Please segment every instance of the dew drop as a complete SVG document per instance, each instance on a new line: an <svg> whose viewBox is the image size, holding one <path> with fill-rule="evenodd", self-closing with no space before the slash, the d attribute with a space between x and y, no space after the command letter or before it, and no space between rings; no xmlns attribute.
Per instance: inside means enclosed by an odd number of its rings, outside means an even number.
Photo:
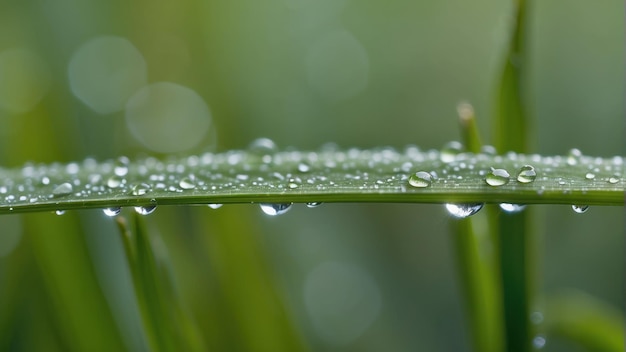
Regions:
<svg viewBox="0 0 626 352"><path fill-rule="evenodd" d="M590 180L596 179L595 178L595 174L590 172L589 172L585 174L585 179Z"/></svg>
<svg viewBox="0 0 626 352"><path fill-rule="evenodd" d="M129 165L130 161L128 157L124 156L121 156L115 160L114 165L114 174L118 176L122 177L127 175L129 170Z"/></svg>
<svg viewBox="0 0 626 352"><path fill-rule="evenodd" d="M263 203L259 205L261 209L265 214L272 216L281 215L287 212L290 208L292 204L293 203L277 203L273 204Z"/></svg>
<svg viewBox="0 0 626 352"><path fill-rule="evenodd" d="M574 148L570 150L567 157L567 164L570 165L576 165L582 156L582 152L578 149Z"/></svg>
<svg viewBox="0 0 626 352"><path fill-rule="evenodd" d="M526 207L526 205L507 203L500 203L499 206L502 210L508 213L517 213L523 211Z"/></svg>
<svg viewBox="0 0 626 352"><path fill-rule="evenodd" d="M473 203L469 204L445 204L445 207L449 214L457 218L465 218L472 215L476 214L477 212L481 210L484 204L482 203Z"/></svg>
<svg viewBox="0 0 626 352"><path fill-rule="evenodd" d="M72 193L73 189L73 185L67 182L56 187L52 192L54 197L59 197L67 195Z"/></svg>
<svg viewBox="0 0 626 352"><path fill-rule="evenodd" d="M423 188L428 187L431 185L433 177L430 173L423 171L419 171L409 177L408 182L411 186L419 188Z"/></svg>
<svg viewBox="0 0 626 352"><path fill-rule="evenodd" d="M59 216L64 215L66 211L64 210L57 210L56 209L55 214Z"/></svg>
<svg viewBox="0 0 626 352"><path fill-rule="evenodd" d="M520 168L520 169L517 175L517 181L521 183L532 183L536 178L537 174L534 167L530 165L525 165Z"/></svg>
<svg viewBox="0 0 626 352"><path fill-rule="evenodd" d="M447 163L451 162L455 160L457 155L463 151L463 146L460 142L456 141L452 141L445 144L442 148L440 154L440 161Z"/></svg>
<svg viewBox="0 0 626 352"><path fill-rule="evenodd" d="M485 181L488 185L493 186L501 186L507 184L509 181L510 174L504 169L497 169L491 168L491 170L487 175L485 179Z"/></svg>
<svg viewBox="0 0 626 352"><path fill-rule="evenodd" d="M132 188L131 194L135 196L140 196L144 195L150 191L151 189L150 185L143 183L139 183L141 184L134 185Z"/></svg>
<svg viewBox="0 0 626 352"><path fill-rule="evenodd" d="M496 149L494 146L490 145L484 145L480 147L480 152L487 155L496 155L497 153Z"/></svg>
<svg viewBox="0 0 626 352"><path fill-rule="evenodd" d="M617 177L610 177L608 180L609 183L612 184L616 184L620 181L619 180Z"/></svg>
<svg viewBox="0 0 626 352"><path fill-rule="evenodd" d="M262 155L269 154L276 152L278 148L274 141L268 138L258 138L251 142L249 146L249 150L254 153Z"/></svg>
<svg viewBox="0 0 626 352"><path fill-rule="evenodd" d="M112 176L107 179L106 183L108 188L117 188L121 186L124 181L124 179L118 176Z"/></svg>
<svg viewBox="0 0 626 352"><path fill-rule="evenodd" d="M103 211L104 214L109 217L113 217L119 215L121 212L121 207L111 207L109 208L104 208Z"/></svg>
<svg viewBox="0 0 626 352"><path fill-rule="evenodd" d="M298 164L297 168L299 172L304 173L309 172L310 170L310 166L307 164L303 162L302 162Z"/></svg>
<svg viewBox="0 0 626 352"><path fill-rule="evenodd" d="M210 203L206 205L208 206L208 207L212 209L217 209L222 207L223 205L224 204L214 203Z"/></svg>
<svg viewBox="0 0 626 352"><path fill-rule="evenodd" d="M308 208L314 208L319 206L323 204L322 202L307 202L306 205Z"/></svg>
<svg viewBox="0 0 626 352"><path fill-rule="evenodd" d="M156 210L157 206L158 205L151 205L147 206L140 206L134 207L135 212L141 215L148 215L152 213Z"/></svg>
<svg viewBox="0 0 626 352"><path fill-rule="evenodd" d="M546 338L543 336L539 335L534 337L532 343L534 348L537 349L542 349L545 347L546 343Z"/></svg>
<svg viewBox="0 0 626 352"><path fill-rule="evenodd" d="M574 212L581 214L586 212L588 210L589 206L587 205L572 205L572 210L573 208Z"/></svg>
<svg viewBox="0 0 626 352"><path fill-rule="evenodd" d="M187 190L194 189L196 186L193 180L189 177L185 177L180 180L179 185L182 189Z"/></svg>

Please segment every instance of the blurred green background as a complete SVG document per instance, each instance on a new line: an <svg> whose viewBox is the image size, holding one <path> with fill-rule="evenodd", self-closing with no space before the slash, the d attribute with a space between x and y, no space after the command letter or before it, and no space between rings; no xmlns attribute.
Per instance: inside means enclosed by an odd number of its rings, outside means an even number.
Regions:
<svg viewBox="0 0 626 352"><path fill-rule="evenodd" d="M7 168L25 163L81 160L88 156L105 159L123 155L186 153L244 148L256 137L271 137L279 146L310 150L330 141L344 147L403 146L409 143L432 149L459 137L455 108L464 99L474 104L483 134L488 141L495 86L510 25L512 3L499 1L390 1L322 0L151 1L3 0L0 4L0 163ZM311 210L297 205L286 215L270 219L253 205L233 205L214 210L203 207L161 207L145 219L157 251L170 259L173 280L184 311L198 328L202 346L212 350L439 351L469 351L469 341L447 224L449 217L440 206L397 204L327 204ZM78 211L59 216L47 213L0 217L0 350L148 350L117 227L99 211ZM598 1L532 1L525 92L532 119L533 152L562 155L575 146L588 155L609 156L624 154L624 3L616 0ZM582 216L563 206L535 206L541 243L536 256L540 293L554 292L563 287L581 289L623 310L624 212L620 207L592 208ZM577 351L576 345L546 336L550 351ZM146 102L146 90L158 98Z"/></svg>

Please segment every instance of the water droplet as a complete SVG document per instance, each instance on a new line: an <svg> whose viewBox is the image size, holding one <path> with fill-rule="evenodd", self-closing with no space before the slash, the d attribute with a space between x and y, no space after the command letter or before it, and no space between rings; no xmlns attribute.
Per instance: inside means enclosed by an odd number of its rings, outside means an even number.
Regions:
<svg viewBox="0 0 626 352"><path fill-rule="evenodd" d="M488 185L493 186L501 186L506 184L509 182L510 174L504 169L497 169L491 168L491 170L487 175L485 179L485 181Z"/></svg>
<svg viewBox="0 0 626 352"><path fill-rule="evenodd" d="M196 186L192 178L188 177L185 177L180 180L179 185L182 189L187 190L194 189Z"/></svg>
<svg viewBox="0 0 626 352"><path fill-rule="evenodd" d="M56 215L61 216L59 215L64 215L66 211L64 210L56 210L55 213Z"/></svg>
<svg viewBox="0 0 626 352"><path fill-rule="evenodd" d="M128 173L128 167L130 162L129 158L128 158L124 156L121 156L115 160L114 167L114 174L121 177L126 176Z"/></svg>
<svg viewBox="0 0 626 352"><path fill-rule="evenodd" d="M452 141L445 144L442 148L440 154L440 161L447 163L451 162L455 160L457 155L463 151L463 146L460 142L456 141Z"/></svg>
<svg viewBox="0 0 626 352"><path fill-rule="evenodd" d="M610 177L608 181L611 184L617 184L619 182L619 178L615 177Z"/></svg>
<svg viewBox="0 0 626 352"><path fill-rule="evenodd" d="M104 208L103 211L104 214L109 217L113 217L119 215L121 212L121 207L112 207L110 208Z"/></svg>
<svg viewBox="0 0 626 352"><path fill-rule="evenodd" d="M542 313L538 311L537 311L530 313L530 319L533 324L537 325L541 324L544 320L544 317Z"/></svg>
<svg viewBox="0 0 626 352"><path fill-rule="evenodd" d="M532 183L536 178L537 174L534 167L530 165L525 165L520 168L520 169L517 176L517 181L521 183Z"/></svg>
<svg viewBox="0 0 626 352"><path fill-rule="evenodd" d="M445 207L449 214L457 218L465 218L472 215L476 214L477 212L481 210L484 204L482 203L473 203L469 204L445 204Z"/></svg>
<svg viewBox="0 0 626 352"><path fill-rule="evenodd" d="M582 152L578 149L574 148L570 150L567 157L567 164L570 165L576 165L582 156Z"/></svg>
<svg viewBox="0 0 626 352"><path fill-rule="evenodd" d="M261 205L260 203L261 210L266 214L272 216L281 215L287 212L290 208L292 204L293 203L280 203L272 204L262 203Z"/></svg>
<svg viewBox="0 0 626 352"><path fill-rule="evenodd" d="M428 187L431 185L433 176L429 173L424 171L419 171L409 177L408 182L411 186L419 188L423 188Z"/></svg>
<svg viewBox="0 0 626 352"><path fill-rule="evenodd" d="M306 205L308 208L314 208L319 206L323 204L322 202L307 202Z"/></svg>
<svg viewBox="0 0 626 352"><path fill-rule="evenodd" d="M67 182L56 187L53 191L53 196L58 197L67 195L72 193L73 189L73 185Z"/></svg>
<svg viewBox="0 0 626 352"><path fill-rule="evenodd" d="M299 172L304 173L309 172L310 170L310 166L307 164L303 162L302 162L298 164L297 168Z"/></svg>
<svg viewBox="0 0 626 352"><path fill-rule="evenodd" d="M497 153L497 152L495 147L491 145L483 145L482 147L481 145L480 151L481 153L489 155L496 155Z"/></svg>
<svg viewBox="0 0 626 352"><path fill-rule="evenodd" d="M208 207L212 209L217 209L223 206L223 204L214 203L211 203L207 204Z"/></svg>
<svg viewBox="0 0 626 352"><path fill-rule="evenodd" d="M124 181L124 179L118 176L110 176L112 177L108 178L106 183L109 188L117 188L121 186Z"/></svg>
<svg viewBox="0 0 626 352"><path fill-rule="evenodd" d="M151 205L147 206L140 206L134 207L135 212L141 215L148 215L152 213L156 210L157 206L158 205Z"/></svg>
<svg viewBox="0 0 626 352"><path fill-rule="evenodd" d="M590 172L589 172L585 174L585 179L590 180L596 179L595 178L595 174Z"/></svg>
<svg viewBox="0 0 626 352"><path fill-rule="evenodd" d="M534 348L537 349L541 349L545 346L546 342L546 338L543 336L539 335L534 337L532 343Z"/></svg>
<svg viewBox="0 0 626 352"><path fill-rule="evenodd" d="M574 212L581 214L586 212L588 210L589 206L587 205L572 205L572 210L573 208Z"/></svg>
<svg viewBox="0 0 626 352"><path fill-rule="evenodd" d="M140 196L144 195L150 191L151 189L150 185L143 183L139 183L141 184L134 185L132 188L131 194L135 196Z"/></svg>
<svg viewBox="0 0 626 352"><path fill-rule="evenodd" d="M520 212L526 208L526 205L507 203L500 203L499 206L502 210L508 213L516 213Z"/></svg>
<svg viewBox="0 0 626 352"><path fill-rule="evenodd" d="M276 152L278 148L274 141L268 138L258 138L251 142L249 146L249 150L254 153L262 155L266 154L270 154Z"/></svg>

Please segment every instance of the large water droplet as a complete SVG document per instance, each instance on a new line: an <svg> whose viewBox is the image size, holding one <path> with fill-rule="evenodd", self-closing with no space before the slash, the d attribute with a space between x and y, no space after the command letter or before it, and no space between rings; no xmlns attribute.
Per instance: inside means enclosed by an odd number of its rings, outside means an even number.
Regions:
<svg viewBox="0 0 626 352"><path fill-rule="evenodd" d="M278 148L277 147L274 141L268 138L258 138L251 142L249 146L249 150L254 153L259 155L270 154L276 152Z"/></svg>
<svg viewBox="0 0 626 352"><path fill-rule="evenodd" d="M302 162L298 164L297 168L299 172L304 173L309 172L310 170L310 166L306 163Z"/></svg>
<svg viewBox="0 0 626 352"><path fill-rule="evenodd" d="M212 209L217 209L223 206L223 204L214 203L211 203L207 204L208 207Z"/></svg>
<svg viewBox="0 0 626 352"><path fill-rule="evenodd" d="M290 208L292 204L293 203L279 203L271 204L263 203L259 205L261 209L265 214L272 216L281 215L287 212Z"/></svg>
<svg viewBox="0 0 626 352"><path fill-rule="evenodd" d="M112 176L107 179L106 183L109 188L117 188L121 186L124 181L125 180L121 177L117 176Z"/></svg>
<svg viewBox="0 0 626 352"><path fill-rule="evenodd" d="M532 343L534 348L537 349L542 349L545 347L546 343L546 339L544 336L538 335L534 337Z"/></svg>
<svg viewBox="0 0 626 352"><path fill-rule="evenodd" d="M617 184L619 182L619 178L615 177L610 177L608 180L609 183L612 184Z"/></svg>
<svg viewBox="0 0 626 352"><path fill-rule="evenodd" d="M449 214L457 218L465 218L472 215L476 214L477 212L481 210L484 204L482 203L473 203L469 204L445 204L445 207Z"/></svg>
<svg viewBox="0 0 626 352"><path fill-rule="evenodd" d="M119 215L121 212L121 207L111 207L109 208L104 208L103 211L104 214L109 217L113 217Z"/></svg>
<svg viewBox="0 0 626 352"><path fill-rule="evenodd" d="M141 184L134 185L132 188L132 192L131 190L132 195L136 196L140 196L144 195L150 191L151 190L151 186L147 184L143 183L139 183Z"/></svg>
<svg viewBox="0 0 626 352"><path fill-rule="evenodd" d="M570 150L567 157L567 164L572 165L576 165L579 161L582 156L582 152L578 149L574 148Z"/></svg>
<svg viewBox="0 0 626 352"><path fill-rule="evenodd" d="M496 155L497 153L496 149L494 146L488 145L483 145L482 147L481 145L480 151L481 153L489 155Z"/></svg>
<svg viewBox="0 0 626 352"><path fill-rule="evenodd" d="M409 177L408 182L411 186L419 188L423 188L428 187L431 185L433 176L429 173L424 171L419 171Z"/></svg>
<svg viewBox="0 0 626 352"><path fill-rule="evenodd" d="M189 177L185 177L180 180L179 185L182 189L187 190L194 189L196 186L192 178Z"/></svg>
<svg viewBox="0 0 626 352"><path fill-rule="evenodd" d="M510 174L504 169L497 169L491 168L491 170L486 176L485 181L488 185L493 186L501 186L506 184L509 182Z"/></svg>
<svg viewBox="0 0 626 352"><path fill-rule="evenodd" d="M517 181L521 183L531 183L536 179L537 175L537 174L534 167L530 165L525 165L520 168L520 169L517 176Z"/></svg>
<svg viewBox="0 0 626 352"><path fill-rule="evenodd" d="M52 193L54 197L59 197L67 195L72 193L73 189L73 187L71 183L65 182L55 188Z"/></svg>
<svg viewBox="0 0 626 352"><path fill-rule="evenodd" d="M572 210L573 208L574 212L581 214L586 212L588 210L589 206L587 205L572 205Z"/></svg>
<svg viewBox="0 0 626 352"><path fill-rule="evenodd" d="M323 204L322 202L307 202L306 205L308 208L314 208L319 206Z"/></svg>
<svg viewBox="0 0 626 352"><path fill-rule="evenodd" d="M457 155L463 151L463 146L460 142L456 141L452 141L445 144L442 148L440 154L440 161L447 163L451 162L455 160Z"/></svg>
<svg viewBox="0 0 626 352"><path fill-rule="evenodd" d="M114 167L114 174L118 176L122 177L127 175L129 170L129 165L130 161L129 158L125 157L126 156L121 156L115 160Z"/></svg>
<svg viewBox="0 0 626 352"><path fill-rule="evenodd" d="M64 210L56 210L55 213L56 215L61 216L59 215L64 215L66 211Z"/></svg>
<svg viewBox="0 0 626 352"><path fill-rule="evenodd" d="M158 205L151 205L147 206L140 206L134 207L135 212L141 215L148 215L152 213L156 210L157 206Z"/></svg>
<svg viewBox="0 0 626 352"><path fill-rule="evenodd" d="M526 205L507 203L500 203L499 206L502 210L508 213L516 213L520 212L526 208Z"/></svg>
<svg viewBox="0 0 626 352"><path fill-rule="evenodd" d="M585 174L585 179L590 180L596 179L595 178L595 174L591 172L589 172Z"/></svg>

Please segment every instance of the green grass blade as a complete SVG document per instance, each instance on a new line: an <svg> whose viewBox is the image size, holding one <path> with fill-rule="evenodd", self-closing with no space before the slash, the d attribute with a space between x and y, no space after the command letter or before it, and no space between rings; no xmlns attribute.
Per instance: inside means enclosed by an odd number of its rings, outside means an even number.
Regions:
<svg viewBox="0 0 626 352"><path fill-rule="evenodd" d="M547 297L546 304L545 324L548 335L548 345L550 337L560 337L577 343L588 351L601 352L617 352L624 351L625 346L624 337L624 319L622 313L618 308L612 307L582 292L571 290L558 293Z"/></svg>
<svg viewBox="0 0 626 352"><path fill-rule="evenodd" d="M494 264L494 259L488 247L489 240L485 234L478 234L473 230L472 222L480 219L461 219L452 221L451 226L454 248L458 262L457 266L467 307L468 324L473 340L474 351L495 352L502 351L504 346L502 319L498 273Z"/></svg>
<svg viewBox="0 0 626 352"><path fill-rule="evenodd" d="M455 249L457 261L457 269L459 273L466 303L469 327L473 340L474 351L502 351L504 347L503 319L500 299L501 295L499 273L496 263L496 258L492 250L493 246L491 240L487 234L475 230L477 222L485 221L484 217L479 217L460 219L452 219L452 239ZM469 103L461 103L457 108L463 144L465 145L467 150L473 153L479 153L482 143L473 108ZM481 229L486 230L485 225Z"/></svg>
<svg viewBox="0 0 626 352"><path fill-rule="evenodd" d="M533 335L530 320L530 305L534 298L533 286L534 276L529 264L533 259L533 234L528 230L531 219L529 210L512 214L504 214L498 209L491 209L490 214L491 225L497 236L498 254L500 265L507 351L512 352L526 352L531 350ZM495 146L500 151L528 152L529 148L529 120L523 95L523 80L526 74L525 65L527 39L526 41L528 1L518 0L514 4L514 23L498 88L497 111L494 117L495 126L494 130Z"/></svg>
<svg viewBox="0 0 626 352"><path fill-rule="evenodd" d="M622 176L623 157L601 158L583 156L573 161L569 157L510 154L504 156L464 153L451 157L432 150L421 152L412 147L402 152L387 148L371 150L356 149L312 152L278 152L262 156L250 152L234 151L173 159L162 162L152 158L141 159L129 164L127 173L123 176L116 176L113 160L100 163L90 159L80 163L41 165L28 165L22 168L0 170L0 213L155 205L266 202L369 202L464 203L468 202L609 205L622 205L625 182ZM512 176L509 183L498 188L485 184L485 175L491 167L506 168ZM408 181L409 176L420 170L437 173L438 177L427 187L412 187ZM517 171L525 164L533 165L537 173L537 179L529 184L516 181Z"/></svg>
<svg viewBox="0 0 626 352"><path fill-rule="evenodd" d="M65 341L77 351L122 351L124 347L118 328L97 282L83 237L71 213L61 217L56 216L52 217L47 214L30 214L25 221L27 235L42 274L46 289L54 302L55 318ZM90 312L89 316L84 314Z"/></svg>

